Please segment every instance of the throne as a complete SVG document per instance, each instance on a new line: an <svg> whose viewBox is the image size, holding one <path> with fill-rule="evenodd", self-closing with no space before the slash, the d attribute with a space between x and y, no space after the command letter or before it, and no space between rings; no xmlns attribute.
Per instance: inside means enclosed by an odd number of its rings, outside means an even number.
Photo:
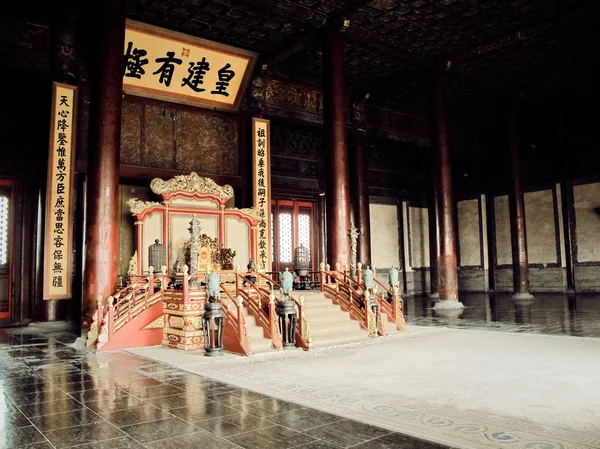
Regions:
<svg viewBox="0 0 600 449"><path fill-rule="evenodd" d="M198 244L198 272L204 272L209 265L218 270L220 267L218 260L219 243L217 238L210 238L207 234L202 234L199 239ZM187 240L184 245L186 264L190 266L191 241Z"/></svg>

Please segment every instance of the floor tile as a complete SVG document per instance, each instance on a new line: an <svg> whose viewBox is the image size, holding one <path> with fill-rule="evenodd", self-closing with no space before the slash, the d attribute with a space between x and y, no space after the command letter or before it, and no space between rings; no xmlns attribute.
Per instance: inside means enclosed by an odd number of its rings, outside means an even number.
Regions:
<svg viewBox="0 0 600 449"><path fill-rule="evenodd" d="M197 432L199 428L177 417L167 419L138 424L130 426L122 427L121 430L136 440L142 443L151 442L175 435L182 435Z"/></svg>
<svg viewBox="0 0 600 449"><path fill-rule="evenodd" d="M204 431L194 433L145 444L148 449L233 449L240 447L226 440L220 438L214 435Z"/></svg>
<svg viewBox="0 0 600 449"><path fill-rule="evenodd" d="M94 380L97 378L83 371L75 370L74 371L54 372L40 372L41 377L42 376L52 383L56 385L79 382L90 381Z"/></svg>
<svg viewBox="0 0 600 449"><path fill-rule="evenodd" d="M295 410L303 409L312 410L297 404L273 398L266 399L233 406L233 408L261 417L266 417L282 413L286 413Z"/></svg>
<svg viewBox="0 0 600 449"><path fill-rule="evenodd" d="M214 394L215 395L209 395L209 398L214 401L224 404L224 405L233 406L260 400L268 399L268 396L262 394L244 390L239 390L231 392Z"/></svg>
<svg viewBox="0 0 600 449"><path fill-rule="evenodd" d="M344 420L342 417L317 410L304 408L284 413L279 414L269 417L270 421L293 430L302 431Z"/></svg>
<svg viewBox="0 0 600 449"><path fill-rule="evenodd" d="M53 445L46 441L38 443L19 447L21 448L18 449L54 449Z"/></svg>
<svg viewBox="0 0 600 449"><path fill-rule="evenodd" d="M315 440L311 436L290 430L280 426L275 426L270 427L255 431L229 437L227 439L232 442L247 449L254 449L258 448L265 449L285 449L301 445Z"/></svg>
<svg viewBox="0 0 600 449"><path fill-rule="evenodd" d="M113 399L107 400L86 402L85 405L94 411L98 413L102 413L121 410L137 407L141 406L145 404L143 400L136 398L132 396L121 396Z"/></svg>
<svg viewBox="0 0 600 449"><path fill-rule="evenodd" d="M183 393L185 391L181 389L172 385L162 384L162 385L142 387L135 385L137 386L125 389L129 394L136 397L144 399L155 398L174 395Z"/></svg>
<svg viewBox="0 0 600 449"><path fill-rule="evenodd" d="M238 413L240 412L233 408L214 402L200 402L195 404L180 408L168 409L169 412L187 421L192 422L221 417Z"/></svg>
<svg viewBox="0 0 600 449"><path fill-rule="evenodd" d="M146 405L139 407L105 413L100 414L101 417L118 427L122 427L137 424L169 418L173 417L173 415L166 411L153 406L147 403Z"/></svg>
<svg viewBox="0 0 600 449"><path fill-rule="evenodd" d="M314 428L305 432L307 434L341 446L349 446L358 444L391 433L391 431L380 428L355 421L349 420L344 420L320 427Z"/></svg>
<svg viewBox="0 0 600 449"><path fill-rule="evenodd" d="M109 423L102 422L88 424L56 430L44 432L44 434L53 445L58 449L105 440L111 439L123 436L123 433Z"/></svg>
<svg viewBox="0 0 600 449"><path fill-rule="evenodd" d="M193 423L197 426L207 431L220 437L226 437L246 432L262 429L268 427L273 426L273 423L264 418L260 418L250 414L243 412L216 418L200 421Z"/></svg>
<svg viewBox="0 0 600 449"><path fill-rule="evenodd" d="M19 407L22 412L29 418L49 414L54 414L83 408L85 406L71 398L61 400L41 403L31 404Z"/></svg>
<svg viewBox="0 0 600 449"><path fill-rule="evenodd" d="M22 413L16 409L8 411L0 411L0 433L4 429L28 426L32 424L27 417Z"/></svg>
<svg viewBox="0 0 600 449"><path fill-rule="evenodd" d="M40 390L27 394L17 394L7 395L16 406L21 406L38 403L51 402L68 399L69 397L66 393L54 386L47 387L41 386Z"/></svg>
<svg viewBox="0 0 600 449"><path fill-rule="evenodd" d="M145 447L129 437L122 437L118 438L112 439L76 446L76 449L142 449Z"/></svg>
<svg viewBox="0 0 600 449"><path fill-rule="evenodd" d="M89 409L85 408L61 413L52 414L31 418L31 422L39 429L43 432L93 423L98 422L103 422L102 418Z"/></svg>
<svg viewBox="0 0 600 449"><path fill-rule="evenodd" d="M362 443L352 447L355 449L404 449L408 448L413 449L449 449L451 447L418 439L397 433L391 433L391 434Z"/></svg>
<svg viewBox="0 0 600 449"><path fill-rule="evenodd" d="M13 448L46 441L43 435L32 425L29 426L8 428L0 430L0 448Z"/></svg>
<svg viewBox="0 0 600 449"><path fill-rule="evenodd" d="M293 448L296 449L339 449L343 447L344 446L333 445L335 444L331 443L322 440L318 440L313 442L295 447ZM405 449L413 449L409 447L408 447Z"/></svg>
<svg viewBox="0 0 600 449"><path fill-rule="evenodd" d="M184 393L175 395L148 399L146 401L158 407L166 410L174 408L178 408L200 404L210 403L214 401L208 399L201 393L196 394Z"/></svg>
<svg viewBox="0 0 600 449"><path fill-rule="evenodd" d="M126 392L115 387L111 387L104 389L90 390L86 390L74 392L69 393L69 396L76 400L85 404L89 402L102 402L104 403L116 400L117 399L129 396Z"/></svg>

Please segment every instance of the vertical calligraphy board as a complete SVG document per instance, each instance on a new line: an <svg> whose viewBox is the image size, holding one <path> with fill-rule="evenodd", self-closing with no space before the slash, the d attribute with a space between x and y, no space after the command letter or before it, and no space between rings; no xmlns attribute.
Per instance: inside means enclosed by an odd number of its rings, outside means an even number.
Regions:
<svg viewBox="0 0 600 449"><path fill-rule="evenodd" d="M256 264L258 269L262 269L268 271L272 271L271 258L271 184L270 161L270 124L269 120L258 118L253 118L252 125L253 159L253 195L254 207L259 210L260 218L257 233L257 259Z"/></svg>
<svg viewBox="0 0 600 449"><path fill-rule="evenodd" d="M53 83L48 166L46 201L45 228L44 277L43 298L47 300L56 299L67 299L71 297L72 214L72 200L73 166L75 158L75 136L77 87L59 83Z"/></svg>

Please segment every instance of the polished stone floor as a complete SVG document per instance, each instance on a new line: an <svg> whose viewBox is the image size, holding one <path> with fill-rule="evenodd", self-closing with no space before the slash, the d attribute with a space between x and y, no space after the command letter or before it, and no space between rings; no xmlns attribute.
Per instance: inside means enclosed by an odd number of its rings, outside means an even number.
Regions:
<svg viewBox="0 0 600 449"><path fill-rule="evenodd" d="M535 293L533 301L512 301L512 294L461 293L460 300L466 307L460 312L441 313L433 309L434 304L428 297L404 297L404 311L407 323L422 326L444 326L454 328L490 330L509 332L519 332L587 337L600 337L600 294L582 294L574 295Z"/></svg>
<svg viewBox="0 0 600 449"><path fill-rule="evenodd" d="M99 355L77 351L66 344L75 340L71 333L58 333L51 337L26 330L18 332L0 331L0 449L25 447L35 449L76 447L116 449L123 448L190 448L211 449L246 448L283 449L287 448L320 449L347 447L366 449L394 449L401 448L424 449L446 447L307 407L254 392L128 353L118 352Z"/></svg>

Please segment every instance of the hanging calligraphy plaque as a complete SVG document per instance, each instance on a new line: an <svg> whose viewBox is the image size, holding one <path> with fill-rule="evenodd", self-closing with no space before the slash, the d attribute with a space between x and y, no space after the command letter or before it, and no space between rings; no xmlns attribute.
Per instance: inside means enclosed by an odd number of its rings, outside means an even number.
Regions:
<svg viewBox="0 0 600 449"><path fill-rule="evenodd" d="M247 82L256 61L256 53L137 22L127 19L126 26L124 55L125 63L123 88L126 93L173 102L224 110L238 110Z"/></svg>
<svg viewBox="0 0 600 449"><path fill-rule="evenodd" d="M254 207L259 210L260 218L257 235L257 259L256 264L259 269L263 269L267 271L271 271L271 250L272 246L271 237L271 186L270 163L270 124L269 120L258 118L253 118L252 134L253 136L253 176L254 186L253 191Z"/></svg>
<svg viewBox="0 0 600 449"><path fill-rule="evenodd" d="M75 159L75 138L77 87L54 82L53 83L48 166L45 225L44 277L43 296L44 300L59 299L67 299L71 297L71 279L72 273L71 266L72 256L72 198L73 166Z"/></svg>

